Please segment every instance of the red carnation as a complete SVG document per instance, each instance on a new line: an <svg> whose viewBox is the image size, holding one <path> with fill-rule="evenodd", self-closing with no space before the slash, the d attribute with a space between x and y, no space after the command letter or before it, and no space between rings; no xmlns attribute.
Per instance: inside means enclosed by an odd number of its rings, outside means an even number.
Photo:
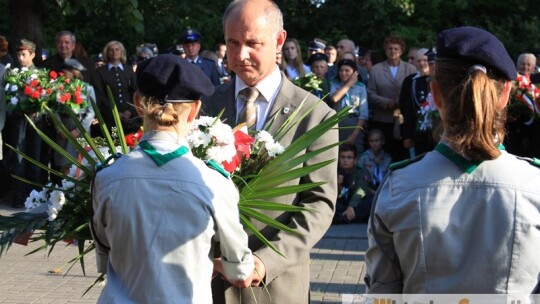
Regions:
<svg viewBox="0 0 540 304"><path fill-rule="evenodd" d="M32 94L33 90L31 87L27 86L24 89L24 94L28 96L30 96Z"/></svg>
<svg viewBox="0 0 540 304"><path fill-rule="evenodd" d="M57 72L55 71L50 71L49 75L51 79L56 79L58 76Z"/></svg>
<svg viewBox="0 0 540 304"><path fill-rule="evenodd" d="M67 78L63 81L67 84L71 83L70 82L70 78Z"/></svg>
<svg viewBox="0 0 540 304"><path fill-rule="evenodd" d="M34 79L34 80L31 81L30 84L32 87L35 87L39 85L39 82L38 81Z"/></svg>
<svg viewBox="0 0 540 304"><path fill-rule="evenodd" d="M40 93L38 91L34 91L33 93L32 91L31 98L37 99L38 97L39 99Z"/></svg>

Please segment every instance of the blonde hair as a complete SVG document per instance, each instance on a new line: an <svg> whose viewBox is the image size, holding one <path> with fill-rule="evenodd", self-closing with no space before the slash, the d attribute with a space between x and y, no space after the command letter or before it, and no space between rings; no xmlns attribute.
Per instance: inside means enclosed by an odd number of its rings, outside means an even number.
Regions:
<svg viewBox="0 0 540 304"><path fill-rule="evenodd" d="M110 61L110 59L108 54L108 50L112 47L116 45L118 45L121 51L121 63L124 64L127 62L126 50L124 46L121 42L117 41L109 41L104 47L102 52L105 63L109 63Z"/></svg>
<svg viewBox="0 0 540 304"><path fill-rule="evenodd" d="M153 129L157 126L164 126L168 127L176 125L183 119L181 118L189 113L190 105L183 103L171 103L167 102L161 105L160 101L153 97L141 96L141 109L143 113L145 131Z"/></svg>
<svg viewBox="0 0 540 304"><path fill-rule="evenodd" d="M489 160L497 158L501 153L497 146L504 141L505 131L506 107L499 106L501 96L505 83L504 77L498 75L482 66L476 68L469 63L456 60L438 60L436 66L436 76L440 89L443 110L441 114L444 131L444 137L454 150L466 158L473 160Z"/></svg>

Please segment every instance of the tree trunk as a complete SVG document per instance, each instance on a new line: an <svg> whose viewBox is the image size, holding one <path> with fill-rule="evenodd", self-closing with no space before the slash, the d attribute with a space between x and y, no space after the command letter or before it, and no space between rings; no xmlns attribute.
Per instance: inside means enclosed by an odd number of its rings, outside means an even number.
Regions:
<svg viewBox="0 0 540 304"><path fill-rule="evenodd" d="M33 62L37 65L42 61L41 57L43 40L43 11L44 6L41 0L9 0L9 4L11 20L11 33L12 41L10 41L10 49L12 54L16 54L16 49L22 38L30 40L36 44L36 56ZM18 61L15 57L14 61Z"/></svg>

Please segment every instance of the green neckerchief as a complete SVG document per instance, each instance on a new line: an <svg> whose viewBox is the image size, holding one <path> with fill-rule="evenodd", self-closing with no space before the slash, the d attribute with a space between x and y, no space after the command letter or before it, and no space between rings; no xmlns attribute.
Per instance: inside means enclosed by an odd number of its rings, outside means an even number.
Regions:
<svg viewBox="0 0 540 304"><path fill-rule="evenodd" d="M465 159L465 158L453 150L448 146L442 143L438 143L434 149L440 153L452 162L462 170L468 174L472 173L483 161ZM499 150L505 150L505 147L501 144L498 145Z"/></svg>
<svg viewBox="0 0 540 304"><path fill-rule="evenodd" d="M159 166L161 166L172 160L180 157L186 154L189 150L186 146L182 146L174 151L170 152L166 154L162 154L158 153L152 145L146 141L142 141L138 144L144 152Z"/></svg>

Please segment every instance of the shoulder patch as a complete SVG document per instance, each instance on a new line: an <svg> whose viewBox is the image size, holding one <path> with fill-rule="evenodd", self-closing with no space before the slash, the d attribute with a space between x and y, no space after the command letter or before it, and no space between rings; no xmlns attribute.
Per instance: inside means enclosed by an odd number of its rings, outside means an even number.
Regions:
<svg viewBox="0 0 540 304"><path fill-rule="evenodd" d="M394 171L395 170L403 168L413 163L420 161L426 154L427 153L423 153L423 154L417 156L411 159L408 159L390 164L389 169L390 170Z"/></svg>
<svg viewBox="0 0 540 304"><path fill-rule="evenodd" d="M533 158L517 156L514 156L518 159L523 160L527 162L536 167L540 168L540 159L536 158L533 157Z"/></svg>
<svg viewBox="0 0 540 304"><path fill-rule="evenodd" d="M215 162L211 160L206 160L205 162L209 168L216 170L218 172L224 176L224 177L229 178L230 176L231 175Z"/></svg>

